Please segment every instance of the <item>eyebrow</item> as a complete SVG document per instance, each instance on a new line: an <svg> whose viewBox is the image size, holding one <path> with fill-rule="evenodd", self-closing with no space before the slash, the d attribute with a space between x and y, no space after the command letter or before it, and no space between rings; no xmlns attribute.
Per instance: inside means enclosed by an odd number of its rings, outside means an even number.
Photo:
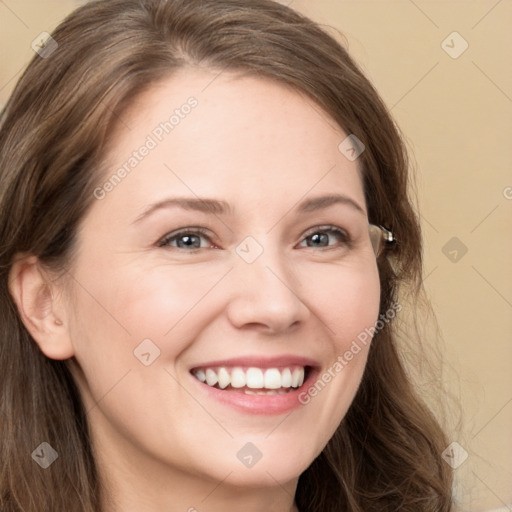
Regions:
<svg viewBox="0 0 512 512"><path fill-rule="evenodd" d="M219 215L233 215L234 211L230 204L225 201L208 198L199 198L171 197L153 204L135 219L133 223L137 223L150 215L155 211L168 208L177 207L184 209ZM342 204L352 208L366 216L366 211L354 200L346 195L338 194L331 194L307 199L299 204L296 208L298 213L306 213L327 208L336 204Z"/></svg>

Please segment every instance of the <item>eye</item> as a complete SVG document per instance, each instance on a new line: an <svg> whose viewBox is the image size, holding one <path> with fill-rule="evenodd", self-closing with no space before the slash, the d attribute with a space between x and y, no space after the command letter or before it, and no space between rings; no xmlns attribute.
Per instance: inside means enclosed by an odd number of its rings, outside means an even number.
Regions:
<svg viewBox="0 0 512 512"><path fill-rule="evenodd" d="M334 226L325 226L323 227L317 227L310 231L299 245L300 247L327 248L346 247L351 247L351 239L346 231Z"/></svg>
<svg viewBox="0 0 512 512"><path fill-rule="evenodd" d="M172 247L185 250L185 251L192 252L199 249L211 247L214 246L210 239L210 238L204 230L200 228L188 228L167 235L158 242L158 247ZM207 243L201 243L205 241Z"/></svg>
<svg viewBox="0 0 512 512"><path fill-rule="evenodd" d="M172 247L178 249L182 249L188 252L195 252L212 246L211 238L205 230L201 228L187 228L167 235L158 242L158 247ZM352 240L346 231L335 226L317 226L307 234L304 240L308 247L315 247L336 249L329 243L330 237L335 236L338 240L338 246L345 247L351 247ZM201 246L201 237L211 243ZM311 243L307 243L310 239Z"/></svg>

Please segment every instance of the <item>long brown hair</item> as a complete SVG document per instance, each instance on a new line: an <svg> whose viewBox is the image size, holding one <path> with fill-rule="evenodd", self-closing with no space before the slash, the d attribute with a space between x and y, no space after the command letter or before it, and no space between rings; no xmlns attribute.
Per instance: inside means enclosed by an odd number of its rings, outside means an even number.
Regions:
<svg viewBox="0 0 512 512"><path fill-rule="evenodd" d="M118 122L128 102L154 82L170 76L181 67L200 65L217 71L238 71L275 80L309 96L346 131L361 140L367 149L359 156L370 221L392 229L398 242L378 259L381 287L381 314L385 314L398 299L403 284L417 294L421 291L422 251L418 217L410 197L407 154L400 133L376 91L339 42L316 24L291 9L270 0L106 0L90 2L73 12L51 35L59 47L49 47L46 59L36 55L19 81L0 119L0 437L1 441L0 504L1 511L100 512L101 485L91 447L85 411L66 362L45 357L24 326L8 290L9 273L16 254L33 254L49 268L63 272L73 253L77 225L92 204L94 187L101 181L101 164L114 122ZM448 443L440 424L417 394L405 369L397 343L396 321L390 320L374 335L363 379L351 407L328 445L300 478L295 499L301 512L443 512L451 510L452 473L440 455ZM59 453L59 461L43 471L31 458L31 452L45 440Z"/></svg>

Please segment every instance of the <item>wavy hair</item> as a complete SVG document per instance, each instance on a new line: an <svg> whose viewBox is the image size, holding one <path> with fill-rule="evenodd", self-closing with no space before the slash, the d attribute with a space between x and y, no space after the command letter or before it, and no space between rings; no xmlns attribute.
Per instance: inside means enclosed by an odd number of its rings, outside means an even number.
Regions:
<svg viewBox="0 0 512 512"><path fill-rule="evenodd" d="M101 182L103 158L113 126L125 107L151 84L172 76L180 68L195 66L268 78L306 95L333 118L346 133L357 135L367 148L359 158L370 222L391 228L398 242L378 258L381 287L380 314L385 314L398 299L403 285L418 295L422 289L422 246L419 220L411 197L408 156L402 137L379 95L340 42L317 24L289 8L270 0L103 0L89 2L69 15L51 35L59 46L46 58L35 55L17 84L0 118L0 456L0 509L4 512L100 512L102 486L92 451L85 410L66 361L47 359L27 332L8 289L9 274L16 254L33 254L50 269L63 272L74 253L77 226L93 202L93 188ZM397 319L390 321L374 336L362 381L351 406L328 445L299 478L295 501L301 512L447 512L452 510L452 472L440 455L448 443L439 421L420 397L405 366L397 340ZM29 456L43 439L65 455L44 472Z"/></svg>

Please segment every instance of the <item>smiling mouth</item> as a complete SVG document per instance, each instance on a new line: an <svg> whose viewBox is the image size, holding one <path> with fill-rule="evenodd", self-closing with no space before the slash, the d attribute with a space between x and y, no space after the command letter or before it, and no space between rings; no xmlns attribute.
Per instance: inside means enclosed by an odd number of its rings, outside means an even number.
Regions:
<svg viewBox="0 0 512 512"><path fill-rule="evenodd" d="M307 366L291 366L279 368L239 367L230 367L223 366L217 367L193 368L190 373L199 381L209 386L220 390L244 393L248 395L270 395L287 394L301 387L308 375L311 367Z"/></svg>

